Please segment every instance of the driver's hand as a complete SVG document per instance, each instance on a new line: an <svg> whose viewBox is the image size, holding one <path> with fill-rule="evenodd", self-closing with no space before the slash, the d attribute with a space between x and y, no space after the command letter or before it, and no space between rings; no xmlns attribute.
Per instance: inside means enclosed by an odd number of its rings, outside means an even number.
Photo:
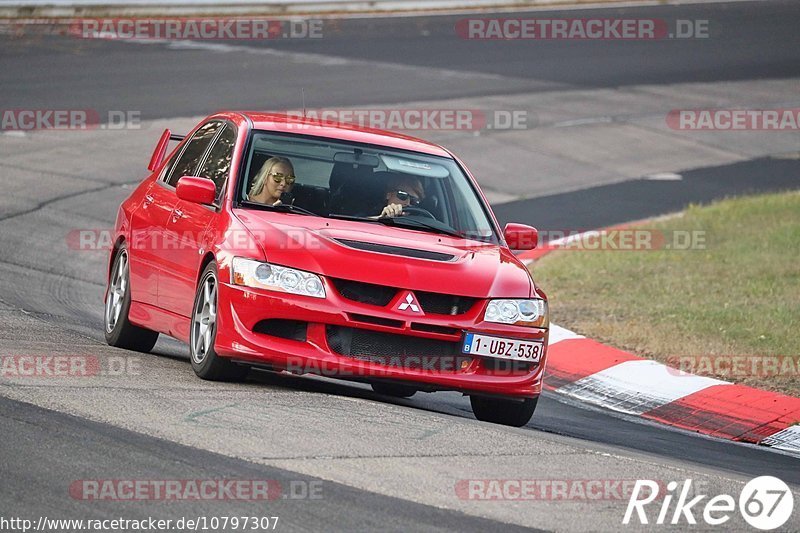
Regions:
<svg viewBox="0 0 800 533"><path fill-rule="evenodd" d="M384 207L379 217L395 217L401 215L404 207L402 204L390 204Z"/></svg>

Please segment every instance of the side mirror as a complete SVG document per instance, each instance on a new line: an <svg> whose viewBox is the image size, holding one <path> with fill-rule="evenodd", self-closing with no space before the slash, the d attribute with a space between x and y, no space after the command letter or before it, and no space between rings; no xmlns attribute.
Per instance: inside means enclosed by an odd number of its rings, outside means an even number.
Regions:
<svg viewBox="0 0 800 533"><path fill-rule="evenodd" d="M183 176L178 181L176 189L176 194L179 199L199 204L210 205L214 203L216 196L216 187L213 181L205 178L189 176Z"/></svg>
<svg viewBox="0 0 800 533"><path fill-rule="evenodd" d="M159 167L163 161L169 141L170 141L171 133L169 129L165 129L158 142L153 152L148 168L151 172L155 172Z"/></svg>
<svg viewBox="0 0 800 533"><path fill-rule="evenodd" d="M513 223L508 223L504 228L503 235L510 249L515 250L530 250L535 248L538 243L538 230L528 225Z"/></svg>

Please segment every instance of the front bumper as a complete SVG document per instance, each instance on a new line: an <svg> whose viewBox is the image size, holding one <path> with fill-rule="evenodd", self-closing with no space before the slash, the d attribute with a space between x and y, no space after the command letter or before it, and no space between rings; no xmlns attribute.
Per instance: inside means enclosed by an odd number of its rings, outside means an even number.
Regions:
<svg viewBox="0 0 800 533"><path fill-rule="evenodd" d="M450 390L508 397L534 397L540 395L547 353L548 330L491 323L482 320L487 301L479 300L468 312L458 315L427 314L418 318L395 312L390 308L365 304L344 298L325 278L326 298L320 299L248 288L224 283L220 284L217 318L216 352L222 356L298 374L308 373L361 381L380 380L404 381L425 390ZM544 351L538 363L509 363L479 356L461 354L460 349L464 331L543 342ZM304 325L304 334L278 335L264 332L263 324L276 320ZM350 345L356 343L355 339L374 348L353 353Z"/></svg>

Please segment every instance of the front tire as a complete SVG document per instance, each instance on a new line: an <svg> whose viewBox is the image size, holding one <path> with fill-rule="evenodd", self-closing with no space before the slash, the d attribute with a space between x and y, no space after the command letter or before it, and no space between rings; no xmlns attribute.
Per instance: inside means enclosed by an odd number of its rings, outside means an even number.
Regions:
<svg viewBox="0 0 800 533"><path fill-rule="evenodd" d="M127 248L123 244L117 252L109 278L104 305L104 330L106 342L111 346L148 353L156 343L159 333L133 325L129 320L129 313L131 302L129 259Z"/></svg>
<svg viewBox="0 0 800 533"><path fill-rule="evenodd" d="M217 329L218 282L216 265L212 262L204 270L198 286L193 309L190 333L190 356L192 368L197 376L205 380L218 381L243 381L250 368L235 363L216 354L214 347Z"/></svg>
<svg viewBox="0 0 800 533"><path fill-rule="evenodd" d="M521 427L527 424L532 418L538 402L538 396L533 398L526 398L522 401L483 397L474 395L470 397L473 413L478 420L505 425L516 427Z"/></svg>

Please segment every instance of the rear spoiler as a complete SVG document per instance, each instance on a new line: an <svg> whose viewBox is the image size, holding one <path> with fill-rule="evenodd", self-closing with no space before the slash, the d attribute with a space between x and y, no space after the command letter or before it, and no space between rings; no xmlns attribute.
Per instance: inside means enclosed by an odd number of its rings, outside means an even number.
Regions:
<svg viewBox="0 0 800 533"><path fill-rule="evenodd" d="M148 170L155 172L160 166L163 161L169 141L182 141L186 136L171 133L169 129L165 129L158 142L153 152L150 162L148 166Z"/></svg>

